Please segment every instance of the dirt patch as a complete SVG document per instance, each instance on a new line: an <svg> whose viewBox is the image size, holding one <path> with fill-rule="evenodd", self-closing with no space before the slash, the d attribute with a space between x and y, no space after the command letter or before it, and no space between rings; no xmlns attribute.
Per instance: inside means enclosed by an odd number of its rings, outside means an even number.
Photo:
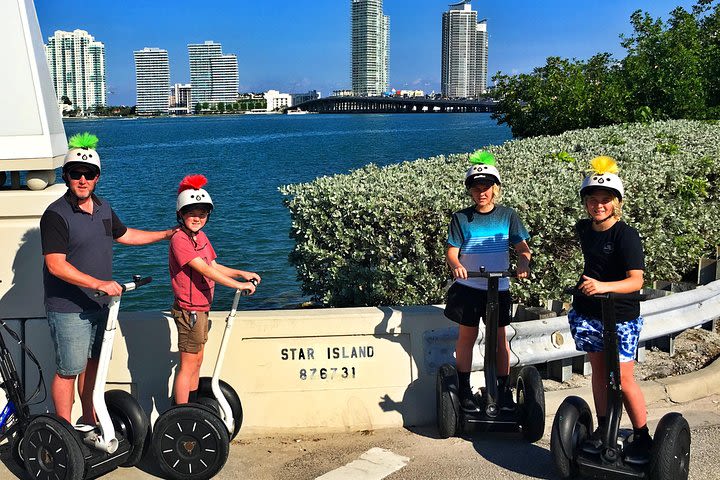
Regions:
<svg viewBox="0 0 720 480"><path fill-rule="evenodd" d="M714 331L696 328L686 330L675 338L675 352L673 356L655 346L647 348L644 361L636 363L635 370L635 376L638 381L650 380L686 374L701 369L720 357L720 321ZM543 384L546 391L574 388L589 385L589 377L585 377L579 374L573 373L572 378L566 382L560 382L550 379L544 379Z"/></svg>
<svg viewBox="0 0 720 480"><path fill-rule="evenodd" d="M675 355L671 357L668 353L653 347L646 351L646 361L636 365L636 377L641 380L652 380L666 377L686 374L700 369L708 365L720 356L720 334L716 328L715 332L702 329L688 329L675 338Z"/></svg>

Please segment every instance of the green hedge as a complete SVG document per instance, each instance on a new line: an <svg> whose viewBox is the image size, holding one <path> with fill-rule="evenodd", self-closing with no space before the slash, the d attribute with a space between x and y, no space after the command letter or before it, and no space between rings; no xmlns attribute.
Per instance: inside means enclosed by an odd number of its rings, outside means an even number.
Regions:
<svg viewBox="0 0 720 480"><path fill-rule="evenodd" d="M644 242L647 268L646 283L658 279L677 280L692 273L699 256L712 254L720 239L720 127L717 122L671 121L650 124L631 124L567 132L557 136L534 137L487 148L496 156L504 185L501 203L515 208L532 236L530 243L534 260L532 280L513 284L516 299L535 306L545 298L558 298L562 288L575 282L581 269L582 260L572 227L584 214L576 191L592 157L609 154L618 160L626 191L623 219L637 228ZM281 187L292 221L290 236L297 242L289 258L296 267L303 291L324 306L339 306L433 304L444 302L444 288L449 275L444 258L450 214L473 203L462 188L468 155L452 155L419 160L380 168L372 164L347 174L319 178L312 182Z"/></svg>

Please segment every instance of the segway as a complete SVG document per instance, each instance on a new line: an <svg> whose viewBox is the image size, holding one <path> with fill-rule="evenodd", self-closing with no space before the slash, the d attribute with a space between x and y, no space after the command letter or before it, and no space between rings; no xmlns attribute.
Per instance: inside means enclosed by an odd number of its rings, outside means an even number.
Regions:
<svg viewBox="0 0 720 480"><path fill-rule="evenodd" d="M243 414L239 396L231 386L219 378L235 317L240 296L248 294L248 290L237 290L233 300L232 308L226 319L226 323L212 378L202 377L199 385L197 402L178 405L172 407L161 415L154 424L151 445L153 453L162 471L168 479L201 480L212 478L222 469L228 457L230 441L236 436L241 427Z"/></svg>
<svg viewBox="0 0 720 480"><path fill-rule="evenodd" d="M632 430L619 428L623 406L623 397L620 376L619 348L614 309L615 299L644 300L647 295L608 293L589 296L601 302L603 329L604 354L607 376L607 427L598 453L590 453L582 448L593 432L593 417L589 406L582 398L574 396L566 398L558 409L553 423L551 435L551 450L555 466L560 478L567 479L581 475L596 478L670 480L687 480L689 472L690 448L690 429L686 420L680 413L671 412L662 417L655 431L653 446L646 464L631 463L626 461L624 452L631 440ZM572 288L564 291L576 296L584 295L580 290Z"/></svg>
<svg viewBox="0 0 720 480"><path fill-rule="evenodd" d="M29 415L30 401L44 389L44 382L38 360L13 331L2 322L3 327L17 340L23 350L38 368L40 379L36 391L26 400L24 396L22 383L4 341L0 341L0 367L8 403L0 417L0 424L7 427L5 434L13 437L12 457L22 465L33 479L77 480L96 477L121 466L129 467L137 464L143 454L143 446L148 430L148 418L136 400L129 393L119 390L105 391L106 380L116 328L121 296L113 296L110 301L108 318L103 337L103 341L93 393L94 407L100 423L96 426L73 426L64 419L53 414ZM137 275L132 282L121 285L123 292L130 291L150 282L151 278L141 278Z"/></svg>
<svg viewBox="0 0 720 480"><path fill-rule="evenodd" d="M466 411L460 407L459 382L456 367L450 364L444 364L439 368L436 379L436 401L438 430L441 437L445 438L463 433L468 433L478 430L487 431L520 432L526 441L535 442L543 436L545 424L545 400L541 376L534 366L524 366L519 373L516 384L516 410L509 412L503 411L498 408L497 368L496 363L497 337L499 314L499 278L515 276L508 271L488 272L482 266L479 272L468 272L468 277L482 277L488 279L487 304L485 330L484 370L485 386L475 399L480 411L472 412Z"/></svg>

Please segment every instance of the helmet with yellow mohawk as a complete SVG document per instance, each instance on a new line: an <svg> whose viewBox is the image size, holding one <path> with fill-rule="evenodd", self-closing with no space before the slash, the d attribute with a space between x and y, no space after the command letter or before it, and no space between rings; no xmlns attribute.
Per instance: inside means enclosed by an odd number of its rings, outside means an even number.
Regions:
<svg viewBox="0 0 720 480"><path fill-rule="evenodd" d="M501 183L500 173L496 167L496 162L494 157L490 152L478 150L471 155L469 160L472 165L466 173L465 186L469 189L476 182L488 181L500 185Z"/></svg>
<svg viewBox="0 0 720 480"><path fill-rule="evenodd" d="M622 201L624 194L624 189L622 181L617 174L619 170L616 161L612 157L606 156L598 156L590 161L591 167L591 174L583 179L580 190L580 196L582 197L589 193L596 188L600 188L612 191L617 195L618 199Z"/></svg>

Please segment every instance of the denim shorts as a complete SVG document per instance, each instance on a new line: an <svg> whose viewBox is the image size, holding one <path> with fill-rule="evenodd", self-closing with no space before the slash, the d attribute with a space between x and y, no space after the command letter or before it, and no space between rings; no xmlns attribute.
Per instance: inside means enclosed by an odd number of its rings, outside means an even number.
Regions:
<svg viewBox="0 0 720 480"><path fill-rule="evenodd" d="M603 326L602 321L594 318L582 316L573 309L568 313L568 317L572 335L575 341L577 351L592 352L600 352L604 350L603 339ZM616 324L619 341L619 352L620 362L627 362L634 361L636 356L639 338L643 326L644 320L640 315L637 319L619 323Z"/></svg>
<svg viewBox="0 0 720 480"><path fill-rule="evenodd" d="M88 358L99 358L104 331L108 316L108 308L97 311L77 313L47 312L47 318L55 350L57 374L65 376L72 376L77 375L85 370Z"/></svg>

